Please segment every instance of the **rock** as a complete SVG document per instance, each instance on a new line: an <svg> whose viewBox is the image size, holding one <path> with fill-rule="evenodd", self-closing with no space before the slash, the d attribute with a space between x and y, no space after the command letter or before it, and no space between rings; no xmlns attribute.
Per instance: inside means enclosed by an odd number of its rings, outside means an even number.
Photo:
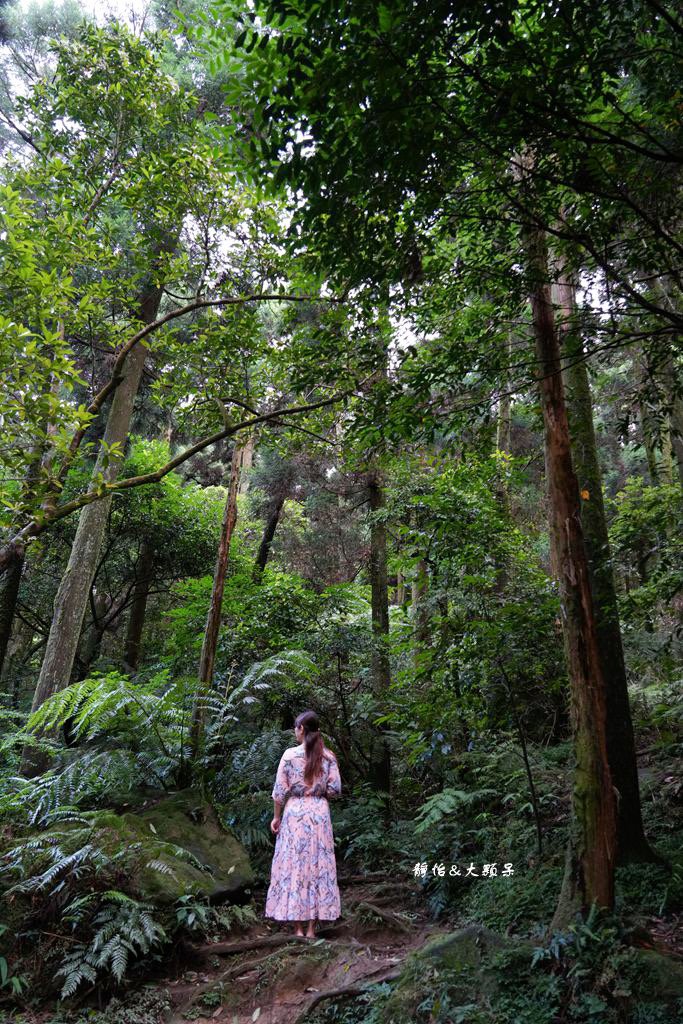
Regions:
<svg viewBox="0 0 683 1024"><path fill-rule="evenodd" d="M89 843L111 856L130 851L119 867L131 876L131 887L137 898L160 907L171 907L179 897L190 894L207 898L214 904L235 897L253 882L254 877L247 853L235 837L224 830L210 804L193 790L183 790L163 797L151 805L120 814L108 809L87 812L88 824L67 821L53 826L42 834L58 838L59 845L67 854ZM37 861L33 870L41 870Z"/></svg>
<svg viewBox="0 0 683 1024"><path fill-rule="evenodd" d="M670 1001L683 997L683 963L665 954L655 950L638 949L633 951L640 966L641 984L637 986L639 997L653 997L665 1001Z"/></svg>
<svg viewBox="0 0 683 1024"><path fill-rule="evenodd" d="M531 943L503 937L478 924L472 924L456 932L434 939L409 957L394 989L381 1010L380 1021L384 1024L399 1024L414 1019L417 1005L424 999L425 990L438 987L447 977L449 998L453 1006L474 1006L480 998L494 997L497 986L497 975L484 961L504 949L507 960L518 958L526 964L530 963L533 947Z"/></svg>
<svg viewBox="0 0 683 1024"><path fill-rule="evenodd" d="M157 839L188 851L203 867L201 871L193 865L178 859L168 847L161 851L160 859L172 867L179 881L183 879L190 885L195 884L200 892L215 904L234 897L253 882L254 874L246 851L236 838L222 827L211 805L192 790L184 790L165 797L153 806L135 813L124 814L121 819L133 828L141 829L147 840ZM177 885L168 885L169 876L156 871L143 871L142 884L155 900L174 899L190 890L184 888L179 893Z"/></svg>

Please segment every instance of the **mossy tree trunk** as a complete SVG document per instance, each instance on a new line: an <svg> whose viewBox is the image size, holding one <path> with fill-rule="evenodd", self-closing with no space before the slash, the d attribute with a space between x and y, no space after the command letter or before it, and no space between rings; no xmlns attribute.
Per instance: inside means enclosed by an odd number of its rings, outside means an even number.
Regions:
<svg viewBox="0 0 683 1024"><path fill-rule="evenodd" d="M371 587L371 611L373 642L372 662L371 666L374 694L378 704L385 708L391 683L391 671L388 646L389 630L389 613L387 555L387 530L382 515L385 505L383 480L379 467L374 467L368 475L367 484L371 520L370 531L370 559L369 568ZM379 735L373 749L370 776L371 784L375 790L389 793L391 784L391 757L386 731L386 724L381 724Z"/></svg>
<svg viewBox="0 0 683 1024"><path fill-rule="evenodd" d="M232 455L230 477L217 555L210 601L199 664L197 697L194 704L190 736L190 757L195 759L201 748L206 714L205 699L210 690L213 677L218 639L220 628L222 604L229 559L231 540L237 520L237 499L239 491L240 472L242 453L240 446L237 442Z"/></svg>
<svg viewBox="0 0 683 1024"><path fill-rule="evenodd" d="M683 485L683 398L681 394L681 385L677 372L673 353L670 349L666 355L663 367L663 375L666 399L670 410L668 418L667 448L672 469L670 475L673 484L673 466L674 462L681 488Z"/></svg>
<svg viewBox="0 0 683 1024"><path fill-rule="evenodd" d="M513 343L512 332L509 332L506 341L507 366L504 378L503 392L500 396L498 404L497 431L496 444L499 451L511 455L511 399L510 390L511 376L509 367L512 359Z"/></svg>
<svg viewBox="0 0 683 1024"><path fill-rule="evenodd" d="M125 639L123 657L125 669L135 672L138 668L142 646L142 638L146 616L147 605L154 573L154 546L149 538L143 538L137 563L135 581Z"/></svg>
<svg viewBox="0 0 683 1024"><path fill-rule="evenodd" d="M410 611L413 627L413 658L415 670L419 672L424 662L422 655L429 641L429 615L427 607L427 599L429 592L429 573L426 559L419 559L416 565L411 583L411 600Z"/></svg>
<svg viewBox="0 0 683 1024"><path fill-rule="evenodd" d="M90 590L97 567L112 499L111 495L83 507L68 562L54 601L54 612L44 658L32 701L32 710L36 710L47 699L69 684L73 668ZM137 344L125 359L122 378L114 392L108 415L103 441L93 472L91 489L97 490L100 473L105 482L116 481L123 457L108 454L112 445L124 446L129 434L135 401L141 382L147 351L145 345ZM139 318L146 325L156 319L162 291L154 285L142 296L139 305ZM23 753L22 770L29 774L39 774L46 766L46 759L28 746Z"/></svg>
<svg viewBox="0 0 683 1024"><path fill-rule="evenodd" d="M246 494L249 488L250 482L250 472L253 466L256 442L256 436L252 432L245 441L241 449L241 461L239 491L240 496Z"/></svg>
<svg viewBox="0 0 683 1024"><path fill-rule="evenodd" d="M651 486L657 486L661 481L661 469L658 452L661 447L661 424L656 413L653 396L657 394L658 389L655 383L655 377L654 370L647 355L641 350L636 357L639 365L640 381L640 394L638 400L638 405L643 441Z"/></svg>
<svg viewBox="0 0 683 1024"><path fill-rule="evenodd" d="M561 357L549 283L547 243L544 232L534 225L526 225L523 233L529 281L539 394L543 413L545 450L548 479L551 542L559 578L562 623L570 688L575 764L572 804L572 822L565 876L554 924L564 925L575 909L587 909L593 902L610 909L614 903L614 870L616 854L616 805L607 752L606 720L607 714L606 689L600 660L588 564L581 521L578 484L572 461L568 420L561 370Z"/></svg>
<svg viewBox="0 0 683 1024"><path fill-rule="evenodd" d="M566 359L565 376L573 460L578 480L581 502L581 520L588 559L600 660L606 688L607 721L606 726L607 749L612 780L617 792L617 857L619 863L656 859L645 837L642 820L635 745L608 529L604 506L602 481L594 427L592 398L582 336L576 321L575 284L564 272L556 285L556 303L560 312L559 328Z"/></svg>
<svg viewBox="0 0 683 1024"><path fill-rule="evenodd" d="M23 553L15 552L9 565L0 579L0 674L2 670L12 634L12 630L16 609L25 558Z"/></svg>
<svg viewBox="0 0 683 1024"><path fill-rule="evenodd" d="M284 491L277 494L269 510L254 564L252 576L255 582L260 581L267 564L271 548L277 529L286 498L286 494Z"/></svg>
<svg viewBox="0 0 683 1024"><path fill-rule="evenodd" d="M396 575L396 581L395 604L400 607L405 603L406 597L405 579L402 571L398 568Z"/></svg>
<svg viewBox="0 0 683 1024"><path fill-rule="evenodd" d="M675 463L680 483L683 488L683 386L680 365L677 365L674 344L665 337L660 343L664 352L662 364L662 376L665 399L669 410L668 419L668 447ZM676 311L680 294L669 275L664 275L654 282L655 290L660 300L672 310ZM680 338L676 337L675 342L680 348Z"/></svg>

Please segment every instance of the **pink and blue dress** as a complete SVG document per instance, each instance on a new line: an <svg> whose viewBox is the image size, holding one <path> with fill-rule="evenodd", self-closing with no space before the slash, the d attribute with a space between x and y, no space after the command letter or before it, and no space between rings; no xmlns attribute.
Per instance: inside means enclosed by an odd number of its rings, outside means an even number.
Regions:
<svg viewBox="0 0 683 1024"><path fill-rule="evenodd" d="M328 799L341 796L341 783L337 761L331 751L324 751L321 775L310 786L304 782L305 752L301 744L285 751L280 761L272 794L274 800L284 801L284 811L277 836L265 911L265 916L284 921L335 920L340 914L340 895L337 881L334 842Z"/></svg>

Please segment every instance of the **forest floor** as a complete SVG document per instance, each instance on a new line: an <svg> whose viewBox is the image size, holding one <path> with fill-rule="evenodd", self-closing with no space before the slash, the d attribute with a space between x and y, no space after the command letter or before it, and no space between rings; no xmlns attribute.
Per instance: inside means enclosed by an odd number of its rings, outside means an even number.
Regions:
<svg viewBox="0 0 683 1024"><path fill-rule="evenodd" d="M292 928L265 921L240 937L192 948L198 963L178 976L159 979L158 985L166 984L172 1002L166 1021L170 1024L183 1024L187 1021L218 1021L227 1024L296 1024L310 1019L315 1009L360 993L365 988L396 977L406 956L445 929L431 921L417 885L382 877L340 879L343 912L337 923L320 928L317 940L292 939Z"/></svg>

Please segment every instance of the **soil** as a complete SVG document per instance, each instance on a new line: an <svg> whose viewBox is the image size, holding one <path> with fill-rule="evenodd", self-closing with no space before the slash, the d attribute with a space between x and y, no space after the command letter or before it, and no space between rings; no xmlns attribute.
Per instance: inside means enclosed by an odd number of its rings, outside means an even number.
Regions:
<svg viewBox="0 0 683 1024"><path fill-rule="evenodd" d="M197 968L178 976L159 980L160 986L165 983L171 998L171 1009L166 1018L167 1024L184 1024L188 1021L217 1021L221 1024L295 1024L308 1020L315 1009L345 999L371 985L395 978L408 954L444 930L431 921L417 885L388 879L352 880L342 885L342 915L334 925L320 926L316 940L293 939L293 927L267 922L226 940L194 949L201 961Z"/></svg>

